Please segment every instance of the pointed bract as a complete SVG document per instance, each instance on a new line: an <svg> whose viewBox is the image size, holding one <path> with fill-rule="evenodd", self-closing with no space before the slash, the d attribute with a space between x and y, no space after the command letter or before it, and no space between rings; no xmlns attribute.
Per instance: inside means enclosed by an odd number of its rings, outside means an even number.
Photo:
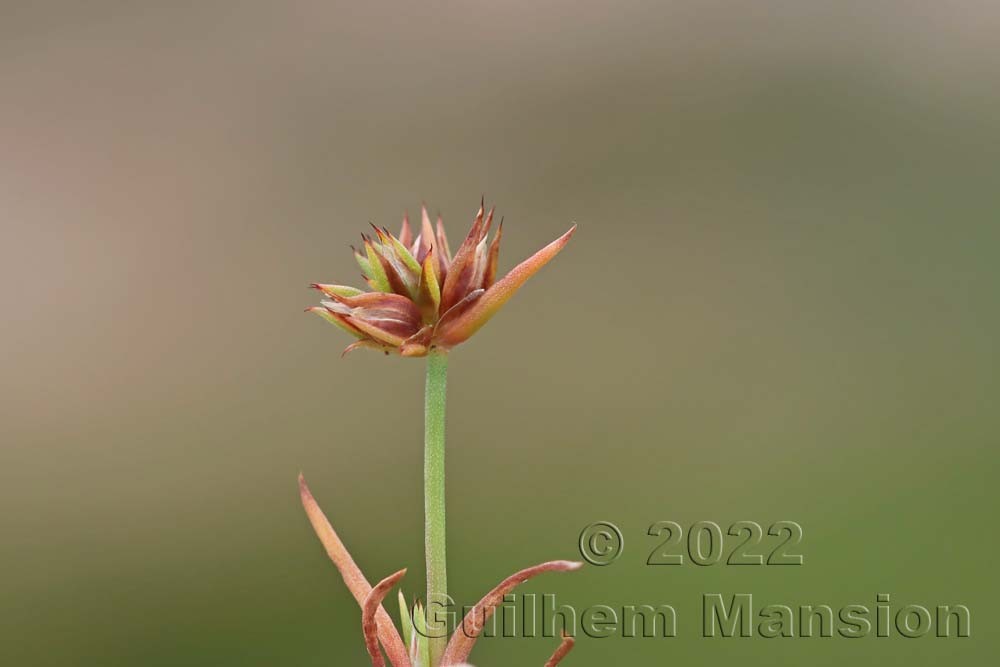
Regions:
<svg viewBox="0 0 1000 667"><path fill-rule="evenodd" d="M455 319L469 307L473 302L481 297L486 291L482 289L478 289L468 294L458 303L453 306L446 312L442 316L438 323L437 328L447 327L449 322Z"/></svg>
<svg viewBox="0 0 1000 667"><path fill-rule="evenodd" d="M412 300L404 296L392 293L378 292L367 292L352 296L332 295L333 302L348 307L348 314L357 314L358 310L377 311L386 313L403 320L415 324L420 321L420 310ZM326 304L331 302L322 302Z"/></svg>
<svg viewBox="0 0 1000 667"><path fill-rule="evenodd" d="M413 333L404 321L385 318L370 320L353 317L349 317L348 322L369 336L378 343L398 347Z"/></svg>
<svg viewBox="0 0 1000 667"><path fill-rule="evenodd" d="M394 253L405 266L410 275L415 280L419 277L421 270L420 264L412 254L406 245L400 240L388 233L388 239Z"/></svg>
<svg viewBox="0 0 1000 667"><path fill-rule="evenodd" d="M435 242L435 233L432 225L425 205L421 206L421 230L420 237L421 245L419 250L418 259L421 264Z"/></svg>
<svg viewBox="0 0 1000 667"><path fill-rule="evenodd" d="M356 261L362 272L363 278L371 285L372 268L367 256L363 254L352 246L352 250Z"/></svg>
<svg viewBox="0 0 1000 667"><path fill-rule="evenodd" d="M375 250L373 242L366 237L364 243L366 254L367 263L369 268L367 274L374 290L380 292L390 292L390 287L389 279L382 264L383 261Z"/></svg>
<svg viewBox="0 0 1000 667"><path fill-rule="evenodd" d="M306 312L311 312L318 315L330 323L355 336L364 336L364 333L349 323L343 315L336 313L325 307L321 306L315 306L306 309Z"/></svg>
<svg viewBox="0 0 1000 667"><path fill-rule="evenodd" d="M495 206L492 206L486 216L481 230L479 236L480 241L486 237L491 227L495 211Z"/></svg>
<svg viewBox="0 0 1000 667"><path fill-rule="evenodd" d="M436 321L440 306L441 298L437 264L435 260L436 252L432 249L424 260L418 290L418 296L425 321L429 323Z"/></svg>
<svg viewBox="0 0 1000 667"><path fill-rule="evenodd" d="M442 252L443 258L443 262L447 265L451 263L452 256L442 219L439 214L436 225L436 230L438 245L439 248Z"/></svg>
<svg viewBox="0 0 1000 667"><path fill-rule="evenodd" d="M346 356L355 350L364 348L368 349L372 349L386 353L399 353L399 350L392 346L385 345L369 339L364 339L355 342L347 346L341 353L342 358Z"/></svg>
<svg viewBox="0 0 1000 667"><path fill-rule="evenodd" d="M487 289L495 283L499 253L503 227L503 221L502 219L490 244L488 252L486 265L483 282L482 286Z"/></svg>
<svg viewBox="0 0 1000 667"><path fill-rule="evenodd" d="M377 260L386 279L388 287L385 291L401 295L412 295L417 280L409 279L410 273L401 261L383 245L378 247L375 251Z"/></svg>
<svg viewBox="0 0 1000 667"><path fill-rule="evenodd" d="M479 242L479 232L482 226L483 216L483 209L480 208L472 227L466 238L456 252L453 259L448 268L448 273L442 285L441 313L445 312L465 295L463 288L469 286L473 267L476 246Z"/></svg>
<svg viewBox="0 0 1000 667"><path fill-rule="evenodd" d="M313 283L311 287L320 291L329 296L339 296L346 297L355 296L365 293L361 290L350 286L323 284L319 284Z"/></svg>
<svg viewBox="0 0 1000 667"><path fill-rule="evenodd" d="M493 284L475 303L462 314L438 329L437 339L440 344L446 347L452 347L468 339L492 317L514 294L528 279L559 253L569 240L576 229L575 225L562 236L537 252L512 270L502 279Z"/></svg>
<svg viewBox="0 0 1000 667"><path fill-rule="evenodd" d="M409 222L408 214L404 213L400 233L398 239L404 246L409 247L412 245L413 241L412 231Z"/></svg>

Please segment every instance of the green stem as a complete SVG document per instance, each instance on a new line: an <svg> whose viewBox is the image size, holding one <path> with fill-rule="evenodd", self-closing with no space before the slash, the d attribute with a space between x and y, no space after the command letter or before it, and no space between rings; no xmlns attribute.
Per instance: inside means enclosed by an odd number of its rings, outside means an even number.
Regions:
<svg viewBox="0 0 1000 667"><path fill-rule="evenodd" d="M447 595L445 520L445 421L447 358L446 352L433 350L428 354L425 393L425 456L424 460L425 498L425 546L429 639L431 667L436 667L439 663L447 642L447 633L443 622L450 602Z"/></svg>

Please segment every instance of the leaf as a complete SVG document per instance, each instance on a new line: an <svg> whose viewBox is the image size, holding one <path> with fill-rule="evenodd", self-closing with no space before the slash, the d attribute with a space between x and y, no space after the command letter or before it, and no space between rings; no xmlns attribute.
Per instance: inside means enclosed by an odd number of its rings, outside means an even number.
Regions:
<svg viewBox="0 0 1000 667"><path fill-rule="evenodd" d="M571 571L579 569L583 564L579 562L569 561L549 561L520 571L504 580L487 594L467 613L460 627L456 629L448 643L441 660L441 666L446 667L460 664L467 659L486 622L492 615L498 605L502 603L504 596L521 583L541 573L557 571Z"/></svg>
<svg viewBox="0 0 1000 667"><path fill-rule="evenodd" d="M366 647L372 662L373 667L385 667L385 663L379 647L379 639L376 618L377 611L382 610L381 604L387 593L406 573L406 569L402 569L380 581L367 595L362 605L362 630L364 635Z"/></svg>
<svg viewBox="0 0 1000 667"><path fill-rule="evenodd" d="M400 619L402 630L402 636L403 642L406 647L410 646L412 640L413 630L413 623L409 608L407 604L403 593L400 589L398 593L398 599L400 611Z"/></svg>
<svg viewBox="0 0 1000 667"><path fill-rule="evenodd" d="M300 497L306 513L314 530L353 596L359 605L363 604L373 589L351 556L310 492L302 474L299 474ZM383 608L378 607L375 616L378 636L393 667L410 667L411 664L404 645L390 618Z"/></svg>
<svg viewBox="0 0 1000 667"><path fill-rule="evenodd" d="M575 639L564 632L562 636L562 640L560 645L545 664L544 667L556 667L562 660L573 648L575 644Z"/></svg>
<svg viewBox="0 0 1000 667"><path fill-rule="evenodd" d="M413 642L410 648L410 656L413 667L430 667L430 647L425 612L422 604L418 602L414 605L413 616L414 629Z"/></svg>

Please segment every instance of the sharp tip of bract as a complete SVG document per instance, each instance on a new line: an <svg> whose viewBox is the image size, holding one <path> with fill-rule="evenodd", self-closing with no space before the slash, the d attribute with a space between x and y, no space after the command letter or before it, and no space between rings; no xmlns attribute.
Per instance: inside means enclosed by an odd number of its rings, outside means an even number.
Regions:
<svg viewBox="0 0 1000 667"><path fill-rule="evenodd" d="M556 247L560 250L567 244L574 234L577 228L577 224L573 223L571 227L559 237L549 244L551 246Z"/></svg>

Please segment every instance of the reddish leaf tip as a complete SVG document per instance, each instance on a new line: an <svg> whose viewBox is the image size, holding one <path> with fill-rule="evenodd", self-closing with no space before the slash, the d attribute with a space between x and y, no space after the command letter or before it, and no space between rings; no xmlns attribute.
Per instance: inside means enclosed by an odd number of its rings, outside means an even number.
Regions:
<svg viewBox="0 0 1000 667"><path fill-rule="evenodd" d="M365 598L362 607L362 628L367 649L374 667L384 667L385 663L379 648L379 636L376 615L381 608L382 602L388 592L406 573L405 568L385 578L373 587Z"/></svg>

